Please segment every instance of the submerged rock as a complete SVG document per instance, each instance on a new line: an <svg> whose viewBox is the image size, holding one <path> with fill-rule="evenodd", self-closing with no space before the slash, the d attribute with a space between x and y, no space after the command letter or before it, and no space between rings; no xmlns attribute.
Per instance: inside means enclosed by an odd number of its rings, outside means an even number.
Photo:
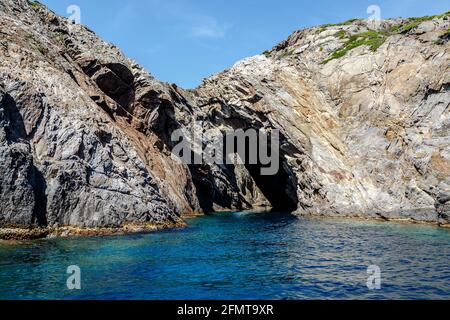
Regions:
<svg viewBox="0 0 450 320"><path fill-rule="evenodd" d="M178 226L184 216L223 210L240 210L260 207L311 215L351 216L449 224L450 147L449 92L449 45L443 36L450 25L448 14L432 17L413 28L408 27L408 20L399 19L386 21L382 26L387 30L378 35L363 21L356 20L345 24L300 30L265 54L243 60L230 69L209 78L197 89L186 91L176 86L160 82L132 60L127 59L118 48L103 41L84 26L72 24L40 5L30 5L27 1L0 0L0 58L0 227L26 229L32 227L49 230L66 227L81 228L120 228L129 224ZM260 175L261 165L184 165L172 159L171 151L174 146L171 136L176 129L190 129L200 121L208 132L201 144L207 145L230 130L254 128L269 133L278 128L281 134L280 169L275 176ZM342 48L356 37L380 40L376 49L363 45L344 52Z"/></svg>

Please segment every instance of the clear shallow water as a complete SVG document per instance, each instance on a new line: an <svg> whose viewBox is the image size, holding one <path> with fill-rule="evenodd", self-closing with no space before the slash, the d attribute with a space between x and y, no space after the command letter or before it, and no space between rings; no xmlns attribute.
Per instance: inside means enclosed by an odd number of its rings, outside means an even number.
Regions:
<svg viewBox="0 0 450 320"><path fill-rule="evenodd" d="M298 219L286 214L264 213L233 213L198 218L189 221L190 228L151 234L117 237L45 240L15 245L0 243L0 299L373 299L450 299L450 231L434 227L345 220ZM71 265L78 265L82 272L82 291L69 291L66 286L66 268ZM366 287L368 265L378 265L382 272L382 290L371 291Z"/></svg>

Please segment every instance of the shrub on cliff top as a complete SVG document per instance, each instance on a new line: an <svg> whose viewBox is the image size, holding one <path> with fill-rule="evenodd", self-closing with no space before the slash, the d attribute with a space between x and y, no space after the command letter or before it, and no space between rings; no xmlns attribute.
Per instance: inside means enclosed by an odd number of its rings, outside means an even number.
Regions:
<svg viewBox="0 0 450 320"><path fill-rule="evenodd" d="M371 51L375 52L386 40L389 35L389 33L385 31L381 31L369 30L369 31L353 35L348 38L343 47L334 51L330 57L326 60L321 63L325 64L332 60L340 58L346 55L350 51L358 47L363 46L369 46Z"/></svg>
<svg viewBox="0 0 450 320"><path fill-rule="evenodd" d="M28 3L31 7L36 9L37 8L41 7L42 5L39 1L27 0Z"/></svg>
<svg viewBox="0 0 450 320"><path fill-rule="evenodd" d="M450 15L450 11L439 15L420 17L415 17L407 19L407 23L394 26L389 29L379 31L371 30L350 36L342 48L335 50L328 59L322 62L323 65L335 59L343 57L350 51L360 46L369 46L371 51L376 52L378 48L382 46L389 36L397 34L405 34L418 27L421 23L435 19L439 19ZM340 39L344 39L346 36L345 30L341 30L336 34ZM347 25L347 22L342 23Z"/></svg>

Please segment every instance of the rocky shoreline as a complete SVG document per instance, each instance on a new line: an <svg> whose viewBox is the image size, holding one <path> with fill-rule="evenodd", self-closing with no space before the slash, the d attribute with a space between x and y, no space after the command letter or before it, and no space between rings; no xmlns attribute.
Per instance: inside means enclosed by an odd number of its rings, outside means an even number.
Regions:
<svg viewBox="0 0 450 320"><path fill-rule="evenodd" d="M132 224L128 224L118 227L87 228L71 226L51 227L53 228L33 227L26 228L8 227L0 228L0 240L7 241L26 241L50 238L84 237L113 236L126 235L156 232L171 229L185 228L188 225L182 220L172 223L150 224L152 223Z"/></svg>
<svg viewBox="0 0 450 320"><path fill-rule="evenodd" d="M413 218L393 218L379 217L350 216L352 215L344 216L322 215L301 215L298 217L303 217L313 219L318 219L331 221L336 220L345 220L364 221L368 221L368 222L372 221L377 222L390 223L410 225L417 225L432 226L445 229L450 229L450 224L448 223L437 224L434 222L430 222L412 219Z"/></svg>
<svg viewBox="0 0 450 320"><path fill-rule="evenodd" d="M180 221L176 223L168 224L133 224L112 228L85 228L69 226L50 228L33 227L29 228L0 228L0 241L7 243L13 243L55 238L99 237L117 236L121 236L137 234L144 234L173 229L182 229L189 226L189 220L204 216L202 215L193 215L185 217L186 221ZM299 218L316 219L325 220L330 222L334 221L345 220L393 223L399 224L433 226L450 230L450 224L438 224L431 222L427 222L411 219L371 217L355 216L350 216L310 215L292 215Z"/></svg>

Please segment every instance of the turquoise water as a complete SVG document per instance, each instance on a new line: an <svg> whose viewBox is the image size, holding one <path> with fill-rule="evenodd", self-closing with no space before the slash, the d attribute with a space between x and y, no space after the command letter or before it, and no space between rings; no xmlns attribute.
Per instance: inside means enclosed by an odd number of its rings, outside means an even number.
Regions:
<svg viewBox="0 0 450 320"><path fill-rule="evenodd" d="M230 213L189 220L190 228L150 234L119 237L45 240L11 245L0 242L0 299L450 299L450 231L434 227L345 220L323 220L296 218L286 214L266 213ZM69 291L66 286L66 268L72 264L81 267L81 290ZM372 291L367 288L367 269L369 265L378 265L382 271L381 290Z"/></svg>

